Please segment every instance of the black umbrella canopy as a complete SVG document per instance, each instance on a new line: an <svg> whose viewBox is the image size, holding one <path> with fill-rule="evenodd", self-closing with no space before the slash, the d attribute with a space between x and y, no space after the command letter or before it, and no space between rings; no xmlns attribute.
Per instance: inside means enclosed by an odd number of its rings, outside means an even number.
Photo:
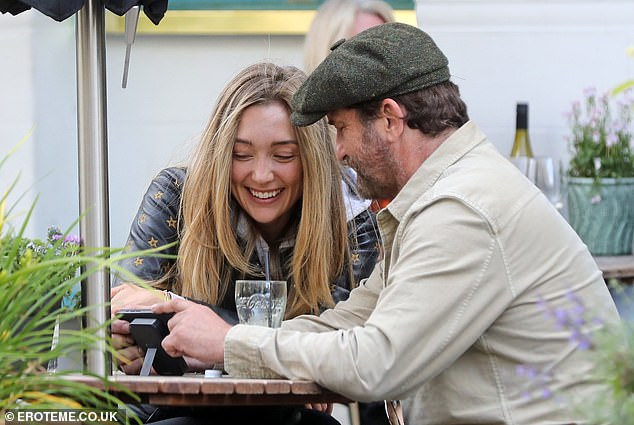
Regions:
<svg viewBox="0 0 634 425"><path fill-rule="evenodd" d="M30 9L34 8L46 15L57 21L62 21L73 15L83 7L86 0L0 0L0 12L15 15ZM105 8L120 16L124 15L128 10L134 6L143 6L144 14L157 26L167 10L168 0L103 0L103 4Z"/></svg>

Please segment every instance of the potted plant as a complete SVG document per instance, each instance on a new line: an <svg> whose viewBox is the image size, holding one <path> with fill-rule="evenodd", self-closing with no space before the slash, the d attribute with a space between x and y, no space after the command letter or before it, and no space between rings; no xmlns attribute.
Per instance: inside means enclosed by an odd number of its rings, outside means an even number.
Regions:
<svg viewBox="0 0 634 425"><path fill-rule="evenodd" d="M107 253L96 254L82 250L76 240L66 239L56 231L50 232L51 240L46 242L25 238L24 232L34 207L27 212L21 225L12 225L17 219L8 203L9 190L0 190L0 278L0 385L0 418L11 418L11 409L87 409L114 410L124 405L122 401L102 389L85 384L64 379L64 375L81 370L48 373L47 368L48 362L57 358L94 347L99 338L97 328L107 327L108 322L93 328L63 331L64 337L52 348L52 335L57 322L80 318L92 309L104 306L87 307L64 305L61 300L71 301L76 286L90 274L112 265L115 261L109 258ZM103 388L116 387L134 399L134 395L111 382L104 376L97 376L103 383ZM108 343L106 349L112 354L116 353ZM0 166L5 162L6 158L0 160ZM124 416L124 423L130 419Z"/></svg>
<svg viewBox="0 0 634 425"><path fill-rule="evenodd" d="M594 255L626 255L631 253L634 234L634 154L632 124L634 100L631 90L626 90L614 96L599 93L593 88L585 90L583 102L575 102L568 116L571 133L569 139L569 144L572 155L567 174L569 219L570 223Z"/></svg>
<svg viewBox="0 0 634 425"><path fill-rule="evenodd" d="M17 264L13 264L13 268L18 268L21 261L27 258L31 261L38 263L48 257L72 257L80 253L80 241L78 236L64 233L56 226L50 226L47 231L46 240L34 238L21 237L17 238L18 250L14 260ZM80 287L77 285L64 294L60 305L66 309L72 309L79 308L81 301ZM66 274L61 278L71 279L76 275L79 270L79 265L72 261L67 264L67 269Z"/></svg>

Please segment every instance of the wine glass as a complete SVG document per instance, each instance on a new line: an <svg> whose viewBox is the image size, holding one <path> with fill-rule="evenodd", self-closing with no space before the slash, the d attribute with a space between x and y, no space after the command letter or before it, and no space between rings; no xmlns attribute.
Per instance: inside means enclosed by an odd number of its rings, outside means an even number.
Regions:
<svg viewBox="0 0 634 425"><path fill-rule="evenodd" d="M521 173L527 177L531 182L535 183L535 159L531 157L521 156L516 157L511 157L510 160L515 166L515 167L519 169Z"/></svg>
<svg viewBox="0 0 634 425"><path fill-rule="evenodd" d="M560 211L563 207L560 186L560 174L553 158L551 157L537 157L533 159L534 161L534 183L544 194L553 205Z"/></svg>

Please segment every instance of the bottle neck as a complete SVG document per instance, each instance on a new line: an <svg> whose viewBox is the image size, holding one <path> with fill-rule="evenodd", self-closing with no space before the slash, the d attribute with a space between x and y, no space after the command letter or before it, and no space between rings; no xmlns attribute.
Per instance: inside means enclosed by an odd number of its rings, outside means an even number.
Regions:
<svg viewBox="0 0 634 425"><path fill-rule="evenodd" d="M520 129L527 130L528 128L528 113L527 109L522 109L518 108L516 116L516 129Z"/></svg>
<svg viewBox="0 0 634 425"><path fill-rule="evenodd" d="M522 156L529 157L533 157L528 130L528 104L524 103L518 103L516 109L516 128L514 141L511 153L511 157L517 157Z"/></svg>

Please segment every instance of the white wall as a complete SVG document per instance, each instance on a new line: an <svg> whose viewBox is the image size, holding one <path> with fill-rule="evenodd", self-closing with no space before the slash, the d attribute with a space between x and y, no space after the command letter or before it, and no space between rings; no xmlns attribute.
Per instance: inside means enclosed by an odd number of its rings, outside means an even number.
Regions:
<svg viewBox="0 0 634 425"><path fill-rule="evenodd" d="M32 127L33 105L31 76L32 66L31 57L29 53L31 38L30 26L32 21L29 16L20 16L9 21L1 20L0 25L0 94L0 161L28 135ZM17 176L21 173L20 178L7 204L7 209L21 194L26 192L33 179L34 168L33 164L34 148L31 137L12 155L12 159L0 167L0 197L7 190ZM24 205L30 205L33 199L32 195L25 198ZM14 210L12 214L17 214L18 210Z"/></svg>
<svg viewBox="0 0 634 425"><path fill-rule="evenodd" d="M0 93L0 157L4 157L8 151L26 137L25 141L0 170L0 191L5 191L17 173L21 172L19 184L12 193L9 203L23 197L14 212L15 224L23 223L26 212L35 198L40 197L27 230L27 235L44 237L48 226L53 224L66 228L78 217L76 133L76 110L74 38L74 20L58 23L34 12L27 12L17 16L0 15L0 79L2 86Z"/></svg>
<svg viewBox="0 0 634 425"><path fill-rule="evenodd" d="M535 154L553 156L568 161L568 151L564 137L567 131L567 124L563 114L570 109L571 101L581 99L583 89L592 86L602 90L609 90L627 78L634 77L634 58L626 56L626 47L634 44L634 1L627 0L417 0L417 18L420 27L429 33L448 56L453 79L461 88L461 92L468 105L471 118L477 121L502 153L510 153L515 125L515 105L517 101L528 101L530 106L529 121L531 140Z"/></svg>
<svg viewBox="0 0 634 425"><path fill-rule="evenodd" d="M531 104L530 128L536 153L566 157L564 113L587 85L607 89L634 74L634 59L625 56L625 47L634 44L634 2L628 1L418 0L418 17L421 27L431 34L448 56L454 80L459 84L471 114L502 152L509 152L513 135L515 101L526 100ZM111 245L122 246L148 180L161 168L184 159L207 121L212 106L223 85L243 66L266 58L282 64L301 65L302 38L297 36L158 36L138 35L132 49L128 88L120 88L125 48L122 35L107 34L107 75L111 229ZM0 172L0 190L4 190L18 169L23 169L22 188L29 191L23 205L39 193L40 202L29 230L32 236L43 236L49 224L68 226L78 215L75 56L75 18L59 23L31 10L15 17L0 14L0 157L33 128L33 135Z"/></svg>

